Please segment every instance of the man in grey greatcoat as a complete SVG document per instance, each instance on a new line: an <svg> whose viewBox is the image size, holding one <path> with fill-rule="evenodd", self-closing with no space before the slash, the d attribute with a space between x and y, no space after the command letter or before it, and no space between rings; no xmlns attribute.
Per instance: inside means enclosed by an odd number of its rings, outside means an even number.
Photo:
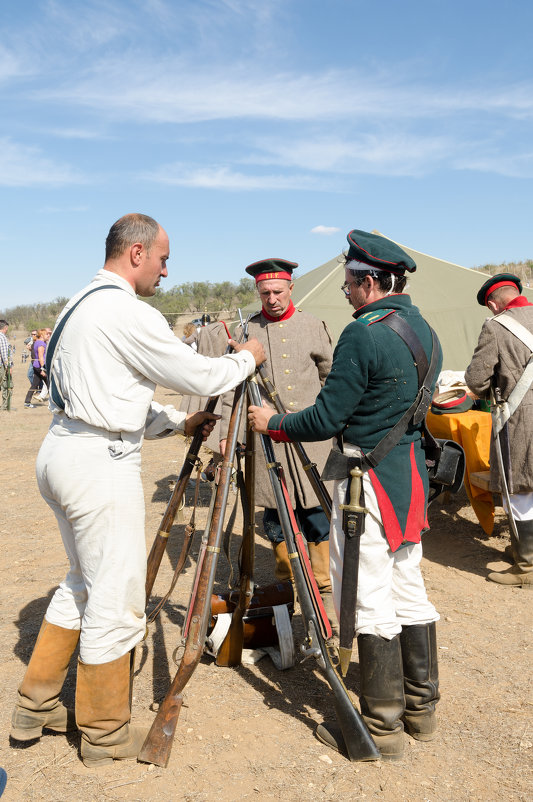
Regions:
<svg viewBox="0 0 533 802"><path fill-rule="evenodd" d="M485 281L477 295L478 302L488 307L495 317L485 320L473 357L465 375L467 385L480 398L490 398L491 389L498 388L504 401L513 406L511 394L523 375L533 351L533 342L528 346L523 340L533 339L533 305L521 294L522 286L519 278L511 274L498 274ZM518 540L511 531L511 545L506 550L506 555L512 559L513 566L505 571L489 573L488 579L501 584L533 589L533 450L532 445L533 429L533 388L526 373L524 379L525 393L500 432L500 442L510 501L510 511L503 499L506 512L513 517L516 524ZM491 441L490 460L490 490L501 493L502 488L494 437Z"/></svg>
<svg viewBox="0 0 533 802"><path fill-rule="evenodd" d="M332 360L331 338L325 322L295 307L291 299L293 287L292 273L298 264L279 259L265 259L249 265L246 270L255 280L262 307L249 321L249 336L257 339L263 346L267 356L265 369L276 388L282 403L288 412L297 412L313 403L330 371ZM334 617L329 569L329 523L298 459L288 444L274 444L276 458L282 464L292 504L303 534L307 541L311 564L330 619ZM292 574L264 458L259 454L256 464L255 504L264 508L263 522L266 534L273 546L276 563L275 576L281 580L287 580ZM330 443L306 443L306 453L321 473L330 449ZM221 434L221 451L223 452L231 407L231 394L226 394L222 407ZM240 326L233 335L239 340ZM259 381L263 397L269 401Z"/></svg>

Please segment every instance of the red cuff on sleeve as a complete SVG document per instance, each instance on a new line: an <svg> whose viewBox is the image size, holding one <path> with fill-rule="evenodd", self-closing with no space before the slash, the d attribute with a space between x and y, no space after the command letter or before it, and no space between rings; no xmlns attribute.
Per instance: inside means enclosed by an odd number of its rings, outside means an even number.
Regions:
<svg viewBox="0 0 533 802"><path fill-rule="evenodd" d="M269 429L268 431L269 435L274 442L286 442L288 443L292 441L285 432L281 428L283 421L287 415L284 415L279 424L280 428L276 429Z"/></svg>

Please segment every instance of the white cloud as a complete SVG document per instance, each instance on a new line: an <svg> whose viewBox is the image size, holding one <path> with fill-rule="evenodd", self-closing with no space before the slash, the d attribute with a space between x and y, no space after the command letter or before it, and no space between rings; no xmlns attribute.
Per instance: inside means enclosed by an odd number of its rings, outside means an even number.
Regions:
<svg viewBox="0 0 533 802"><path fill-rule="evenodd" d="M460 147L454 137L433 136L429 134L425 137L407 132L392 135L385 129L375 133L356 133L353 138L328 135L318 136L312 133L306 138L302 136L293 138L263 137L255 144L264 151L256 157L249 157L246 161L260 164L273 165L324 172L334 172L347 175L363 174L386 175L418 175L434 169L452 157L456 157Z"/></svg>
<svg viewBox="0 0 533 802"><path fill-rule="evenodd" d="M126 53L112 58L96 59L82 77L43 89L36 95L42 99L57 100L91 108L112 118L133 118L137 121L188 123L216 120L245 119L297 121L329 121L352 120L355 126L364 121L372 127L389 119L409 125L421 120L433 123L435 116L469 115L475 112L485 112L504 117L533 117L533 89L529 83L488 88L441 87L438 92L416 84L411 75L387 74L370 75L362 71L332 69L316 73L274 72L256 62L221 64L208 61L200 63L197 54L143 58L137 53L132 58Z"/></svg>
<svg viewBox="0 0 533 802"><path fill-rule="evenodd" d="M293 176L284 174L252 175L237 172L228 167L216 165L196 168L180 163L176 163L160 167L155 171L144 173L143 178L147 180L170 185L212 189L233 190L289 190L318 189L323 188L314 177L303 175Z"/></svg>
<svg viewBox="0 0 533 802"><path fill-rule="evenodd" d="M341 228L329 226L319 225L311 228L311 233L328 236L338 233Z"/></svg>
<svg viewBox="0 0 533 802"><path fill-rule="evenodd" d="M9 138L1 138L0 143L0 186L21 187L44 185L59 185L87 183L87 179L80 173L69 165L57 163L43 155L41 151L37 148L14 143Z"/></svg>
<svg viewBox="0 0 533 802"><path fill-rule="evenodd" d="M4 47L0 43L0 83L7 83L15 78L26 75L28 71L27 66L24 65L24 61L13 52Z"/></svg>

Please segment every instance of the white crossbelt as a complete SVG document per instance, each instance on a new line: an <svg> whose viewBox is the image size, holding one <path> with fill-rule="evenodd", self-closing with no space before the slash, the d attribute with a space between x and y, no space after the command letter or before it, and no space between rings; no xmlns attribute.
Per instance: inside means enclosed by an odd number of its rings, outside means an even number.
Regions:
<svg viewBox="0 0 533 802"><path fill-rule="evenodd" d="M533 334L513 317L502 313L492 319L506 328L531 350L532 354L527 364L523 373L506 401L504 401L492 409L492 417L494 434L498 435L519 406L533 382Z"/></svg>

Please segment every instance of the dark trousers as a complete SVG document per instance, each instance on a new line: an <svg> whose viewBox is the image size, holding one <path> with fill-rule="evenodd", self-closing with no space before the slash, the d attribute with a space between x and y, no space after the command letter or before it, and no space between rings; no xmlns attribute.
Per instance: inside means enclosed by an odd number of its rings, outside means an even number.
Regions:
<svg viewBox="0 0 533 802"><path fill-rule="evenodd" d="M39 390L43 382L48 388L48 382L46 373L37 368L33 367L33 376L31 385L26 395L24 403L31 403L32 398L33 394Z"/></svg>
<svg viewBox="0 0 533 802"><path fill-rule="evenodd" d="M303 535L308 542L318 543L329 540L329 522L321 506L305 509L297 502L295 508L295 512L297 520ZM278 543L284 540L277 509L273 508L265 508L263 516L263 523L266 535L272 543Z"/></svg>

